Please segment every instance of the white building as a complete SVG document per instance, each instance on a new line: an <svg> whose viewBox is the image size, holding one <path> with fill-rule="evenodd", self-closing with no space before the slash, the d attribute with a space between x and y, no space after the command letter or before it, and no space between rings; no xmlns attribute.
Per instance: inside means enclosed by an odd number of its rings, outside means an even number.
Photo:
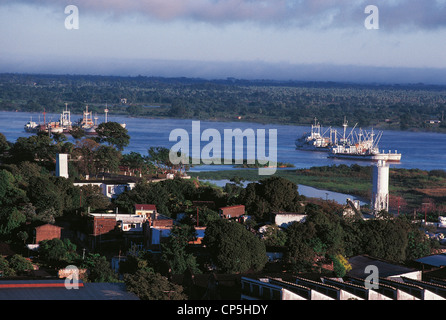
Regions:
<svg viewBox="0 0 446 320"><path fill-rule="evenodd" d="M56 176L59 177L69 178L68 169L68 154L57 154L56 165Z"/></svg>
<svg viewBox="0 0 446 320"><path fill-rule="evenodd" d="M81 187L87 185L93 185L98 186L101 190L102 194L106 196L107 198L111 199L115 198L122 193L127 190L131 190L135 187L136 183L135 181L127 180L82 180L84 181L79 181L72 183L76 186Z"/></svg>
<svg viewBox="0 0 446 320"><path fill-rule="evenodd" d="M295 222L304 222L306 219L307 215L305 214L296 213L292 212L278 212L271 214L273 215L274 223L278 226L282 228L286 228L290 225Z"/></svg>

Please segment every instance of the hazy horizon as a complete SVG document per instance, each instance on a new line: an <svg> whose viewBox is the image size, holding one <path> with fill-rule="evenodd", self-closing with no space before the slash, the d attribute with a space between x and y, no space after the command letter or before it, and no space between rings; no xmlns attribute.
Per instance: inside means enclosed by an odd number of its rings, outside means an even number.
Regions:
<svg viewBox="0 0 446 320"><path fill-rule="evenodd" d="M228 78L309 81L326 81L372 83L409 83L446 84L446 40L446 0L431 0L427 1L401 0L377 1L379 29L367 29L365 23L370 14L364 10L371 3L361 0L348 1L344 0L268 0L260 1L238 0L192 0L86 1L45 0L37 2L29 0L0 1L0 25L4 31L0 39L0 73L79 74L133 76L185 77L211 79L223 79ZM78 29L67 29L66 21L73 13L64 11L69 4L78 8Z"/></svg>

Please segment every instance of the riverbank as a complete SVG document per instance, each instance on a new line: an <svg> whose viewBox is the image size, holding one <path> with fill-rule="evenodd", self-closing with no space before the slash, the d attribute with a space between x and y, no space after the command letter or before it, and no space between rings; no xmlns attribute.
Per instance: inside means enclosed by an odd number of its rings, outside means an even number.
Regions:
<svg viewBox="0 0 446 320"><path fill-rule="evenodd" d="M446 172L442 170L434 170L428 171L417 169L409 169L391 168L389 185L390 193L390 210L411 213L415 211L429 211L446 212ZM277 170L274 176L279 176L287 179L298 185L304 185L323 190L353 195L359 198L370 199L372 187L372 167L355 165L335 165L333 166L312 167L308 169L285 169ZM248 181L259 181L269 176L259 176L257 170L241 169L233 169L231 170L207 171L197 171L187 173L192 177L197 177L201 180L222 180L236 178Z"/></svg>
<svg viewBox="0 0 446 320"><path fill-rule="evenodd" d="M309 126L316 117L323 126L341 127L345 116L351 124L358 123L358 127L372 127L383 130L415 130L427 132L446 132L444 119L446 96L446 86L417 84L395 85L359 84L345 83L231 79L211 80L188 78L143 77L83 75L3 74L0 77L0 110L11 111L60 113L67 104L72 113L82 113L87 103L94 114L102 114L105 107L114 115L156 119L194 119L202 121L232 122L240 121L272 125Z"/></svg>

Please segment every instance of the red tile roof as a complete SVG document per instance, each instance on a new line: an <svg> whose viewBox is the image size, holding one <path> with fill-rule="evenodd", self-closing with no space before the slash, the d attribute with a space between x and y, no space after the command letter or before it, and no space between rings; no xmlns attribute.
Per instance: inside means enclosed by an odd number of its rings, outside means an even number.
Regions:
<svg viewBox="0 0 446 320"><path fill-rule="evenodd" d="M156 211L156 206L152 204L135 204L135 210L149 210Z"/></svg>

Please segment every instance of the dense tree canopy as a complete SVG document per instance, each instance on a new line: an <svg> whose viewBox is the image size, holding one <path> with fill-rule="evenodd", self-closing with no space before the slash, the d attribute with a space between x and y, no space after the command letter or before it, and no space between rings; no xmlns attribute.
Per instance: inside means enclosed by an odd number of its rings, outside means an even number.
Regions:
<svg viewBox="0 0 446 320"><path fill-rule="evenodd" d="M212 258L213 263L223 272L233 273L246 272L250 270L255 271L262 270L267 261L266 250L264 243L257 237L242 225L238 223L222 219L210 222L207 228L203 241Z"/></svg>
<svg viewBox="0 0 446 320"><path fill-rule="evenodd" d="M120 123L114 122L105 122L100 124L99 124L96 130L98 137L99 142L105 142L116 147L121 152L129 143L130 137L126 128L123 127Z"/></svg>
<svg viewBox="0 0 446 320"><path fill-rule="evenodd" d="M143 270L139 270L132 274L125 274L124 279L127 290L137 295L141 300L182 300L186 299L186 295L183 292L183 288L180 286L172 283L165 277L158 273L151 271Z"/></svg>
<svg viewBox="0 0 446 320"><path fill-rule="evenodd" d="M310 205L306 221L302 223L293 223L286 231L287 238L286 247L286 259L297 271L311 270L321 258L330 258L335 264L342 260L340 256L352 256L364 254L397 263L404 263L423 256L429 254L432 244L419 229L417 225L403 217L382 219L362 220L350 220L342 219L335 214L322 211L319 206Z"/></svg>
<svg viewBox="0 0 446 320"><path fill-rule="evenodd" d="M169 267L173 275L174 274L183 274L188 269L195 273L201 273L199 269L198 264L194 255L187 252L188 242L196 240L196 235L195 231L192 227L185 225L180 226L174 226L171 230L170 234L166 242L162 244L162 259Z"/></svg>
<svg viewBox="0 0 446 320"><path fill-rule="evenodd" d="M238 200L245 204L248 213L254 215L256 219L263 220L268 219L270 213L282 211L285 212L302 212L303 210L301 203L302 198L297 191L297 185L286 179L274 176L266 179L248 184L246 188L242 190Z"/></svg>
<svg viewBox="0 0 446 320"><path fill-rule="evenodd" d="M216 80L178 78L143 77L119 77L76 75L38 75L0 74L0 109L39 112L59 112L64 109L65 103L69 103L72 113L81 113L87 102L92 112L102 113L106 103L110 112L140 117L168 117L206 119L235 120L240 116L246 121L308 125L317 117L324 126L341 126L344 116L348 115L350 123L357 123L361 127L370 126L401 129L418 128L426 130L444 130L446 126L443 120L441 124L431 125L428 120L441 120L446 110L446 86L419 84L396 85L388 84L353 84L328 82L274 81L240 80L236 79ZM121 97L128 99L126 104L121 103Z"/></svg>

